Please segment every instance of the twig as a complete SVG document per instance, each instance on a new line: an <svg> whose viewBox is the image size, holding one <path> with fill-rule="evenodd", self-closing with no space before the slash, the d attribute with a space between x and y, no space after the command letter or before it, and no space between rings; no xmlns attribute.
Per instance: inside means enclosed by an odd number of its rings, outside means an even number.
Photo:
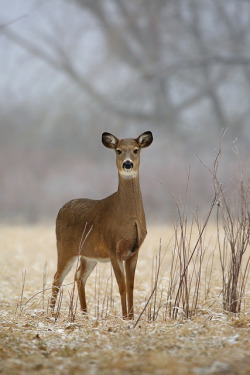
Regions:
<svg viewBox="0 0 250 375"><path fill-rule="evenodd" d="M157 289L159 276L160 269L161 263L162 261L160 257L161 251L161 241L160 239L159 254L159 260L156 272L155 284L151 293L145 305L137 319L133 327L133 328L137 328L136 327L140 320L148 305Z"/></svg>

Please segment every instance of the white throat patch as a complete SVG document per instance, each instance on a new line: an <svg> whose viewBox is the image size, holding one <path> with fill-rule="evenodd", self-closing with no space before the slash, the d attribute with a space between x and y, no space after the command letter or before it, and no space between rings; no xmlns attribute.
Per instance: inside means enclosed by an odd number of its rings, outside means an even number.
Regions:
<svg viewBox="0 0 250 375"><path fill-rule="evenodd" d="M120 175L125 178L133 178L137 177L138 173L138 172L133 170L129 171L121 170L123 171L119 171Z"/></svg>

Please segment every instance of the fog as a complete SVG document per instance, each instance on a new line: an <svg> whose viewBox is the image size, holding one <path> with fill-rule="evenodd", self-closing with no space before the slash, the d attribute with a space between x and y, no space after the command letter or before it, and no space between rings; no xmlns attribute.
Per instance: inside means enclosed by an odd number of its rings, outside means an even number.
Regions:
<svg viewBox="0 0 250 375"><path fill-rule="evenodd" d="M114 153L102 146L101 132L108 131L120 138L137 136L144 131L151 130L155 140L149 149L142 150L140 176L146 214L150 223L172 220L174 213L174 199L183 203L188 183L187 206L191 213L199 205L202 212L208 211L213 194L213 178L204 164L212 168L221 135L227 130L222 142L224 150L220 163L219 175L226 191L234 190L242 163L245 182L249 177L250 108L250 0L202 0L156 0L74 0L16 0L12 3L2 0L0 20L0 173L0 218L1 222L32 223L54 219L61 205L72 198L85 197L100 199L114 192L118 182Z"/></svg>

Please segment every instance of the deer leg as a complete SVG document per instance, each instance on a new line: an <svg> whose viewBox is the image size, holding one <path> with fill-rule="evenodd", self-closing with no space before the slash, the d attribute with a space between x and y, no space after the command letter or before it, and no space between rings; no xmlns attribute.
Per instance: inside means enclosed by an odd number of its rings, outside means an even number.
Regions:
<svg viewBox="0 0 250 375"><path fill-rule="evenodd" d="M77 280L78 293L80 301L81 309L84 313L87 313L87 309L85 293L85 285L88 277L95 267L97 263L96 261L85 259L87 258L81 257L80 260L80 265L77 271L75 277L76 282Z"/></svg>
<svg viewBox="0 0 250 375"><path fill-rule="evenodd" d="M128 318L130 319L134 319L133 297L134 283L135 272L138 256L138 250L134 255L127 260L125 261L126 279L127 303L128 301Z"/></svg>
<svg viewBox="0 0 250 375"><path fill-rule="evenodd" d="M52 288L52 295L50 303L50 308L53 310L55 306L57 295L62 284L65 278L70 271L77 257L70 257L72 258L62 262L59 258L58 261L57 272L55 273Z"/></svg>
<svg viewBox="0 0 250 375"><path fill-rule="evenodd" d="M126 319L127 317L127 312L126 293L126 285L125 280L124 269L122 261L117 259L116 257L112 257L111 260L112 265L117 282L119 288L120 298L121 296L122 313L123 319Z"/></svg>

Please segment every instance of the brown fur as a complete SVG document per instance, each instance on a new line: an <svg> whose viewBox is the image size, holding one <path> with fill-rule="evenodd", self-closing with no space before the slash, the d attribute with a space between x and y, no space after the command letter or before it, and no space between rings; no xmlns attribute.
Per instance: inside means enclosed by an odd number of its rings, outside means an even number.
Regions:
<svg viewBox="0 0 250 375"><path fill-rule="evenodd" d="M58 257L58 265L53 284L52 293L51 307L54 308L58 291L65 277L70 270L76 257L80 254L80 266L76 274L79 296L82 310L86 313L85 282L98 261L111 261L119 288L121 299L123 317L133 318L133 298L134 276L139 249L147 233L145 217L139 182L139 174L140 152L141 148L149 146L153 140L151 132L146 132L136 139L126 139L120 140L108 133L103 133L103 144L109 148L113 148L116 152L116 159L119 177L118 191L102 200L79 199L72 200L65 204L59 211L56 222L56 230ZM129 160L134 164L131 173L135 173L132 178L129 174L124 168L124 160ZM82 234L87 223L86 233L90 230L83 247L79 250ZM126 279L124 271L123 262L125 263ZM133 150L137 150L136 155Z"/></svg>

